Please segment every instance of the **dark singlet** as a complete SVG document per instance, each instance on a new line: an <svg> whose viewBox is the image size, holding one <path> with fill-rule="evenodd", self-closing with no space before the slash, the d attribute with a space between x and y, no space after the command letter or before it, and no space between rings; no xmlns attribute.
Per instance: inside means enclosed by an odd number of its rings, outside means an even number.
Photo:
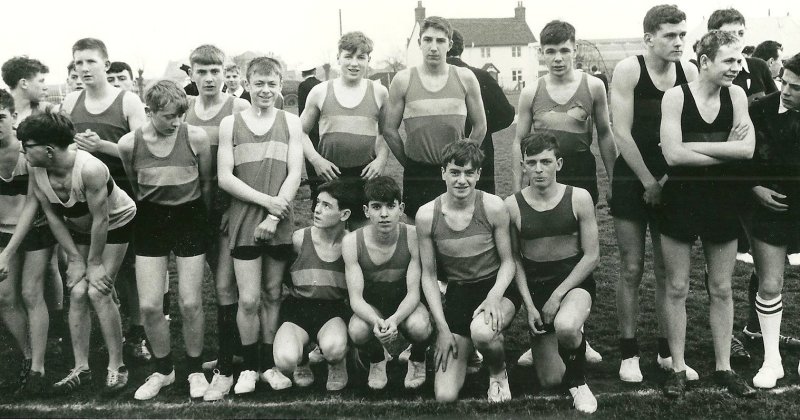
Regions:
<svg viewBox="0 0 800 420"><path fill-rule="evenodd" d="M201 197L199 175L199 167L197 157L191 147L188 137L188 125L184 122L178 129L174 145L169 154L164 157L155 156L149 149L143 137L143 133L141 127L135 131L132 165L136 174L138 187L137 200L170 206L175 206L196 200Z"/></svg>
<svg viewBox="0 0 800 420"><path fill-rule="evenodd" d="M0 174L0 232L4 233L13 234L20 215L24 207L28 186L28 170L24 154L20 153L15 166L11 173L10 177L5 178Z"/></svg>
<svg viewBox="0 0 800 420"><path fill-rule="evenodd" d="M86 90L82 90L70 114L76 133L81 133L88 129L94 131L102 139L117 144L120 138L131 131L123 111L123 99L126 92L122 90L109 107L97 114L90 113L85 106ZM118 183L129 183L127 177L119 157L97 152L92 154L107 166L113 179Z"/></svg>
<svg viewBox="0 0 800 420"><path fill-rule="evenodd" d="M407 237L409 228L406 224L400 223L399 232L396 246L393 254L388 260L381 264L375 264L369 254L364 238L364 228L356 229L357 253L358 263L362 271L364 280L364 286L365 290L371 288L390 288L392 292L401 292L405 296L406 288L406 275L411 258L410 252L408 248L408 241Z"/></svg>
<svg viewBox="0 0 800 420"><path fill-rule="evenodd" d="M483 191L475 190L475 200L473 216L469 224L465 229L458 231L451 229L442 215L442 195L435 199L431 233L435 251L438 275L441 281L460 283L474 283L495 278L500 266L500 259L495 245L493 228L485 212L483 201Z"/></svg>
<svg viewBox="0 0 800 420"><path fill-rule="evenodd" d="M359 104L351 108L343 106L336 97L332 80L327 83L326 96L323 103L319 119L319 126L320 140L318 148L321 155L339 167L349 168L367 165L375 156L375 144L378 133L378 119L380 110L375 99L373 81L366 80L367 86L364 97Z"/></svg>
<svg viewBox="0 0 800 420"><path fill-rule="evenodd" d="M324 261L318 255L314 246L310 228L305 228L303 234L303 241L299 254L289 269L292 285L289 291L292 296L302 298L328 300L344 300L348 297L345 275L345 264L341 255L333 262Z"/></svg>

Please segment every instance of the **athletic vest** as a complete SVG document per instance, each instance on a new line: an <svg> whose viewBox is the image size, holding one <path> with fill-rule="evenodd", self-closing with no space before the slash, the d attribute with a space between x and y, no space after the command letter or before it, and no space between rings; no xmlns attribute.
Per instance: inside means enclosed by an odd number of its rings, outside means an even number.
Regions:
<svg viewBox="0 0 800 420"><path fill-rule="evenodd" d="M336 97L333 82L327 82L326 96L323 103L319 120L320 141L318 146L320 154L325 158L341 168L357 167L366 165L374 159L375 155L374 151L376 139L378 135L378 119L380 110L375 99L373 81L366 79L367 87L364 97L358 105L352 108L344 107Z"/></svg>
<svg viewBox="0 0 800 420"><path fill-rule="evenodd" d="M292 285L290 292L293 296L302 298L330 300L344 300L348 297L345 275L345 265L341 255L333 262L324 261L318 255L314 246L310 227L304 229L302 246L299 254L289 269Z"/></svg>
<svg viewBox="0 0 800 420"><path fill-rule="evenodd" d="M521 191L514 194L520 213L521 228L519 233L520 241L520 253L523 258L534 262L556 261L582 254L579 232L579 225L574 215L572 201L573 187L567 185L560 201L554 208L542 211L535 210L525 199Z"/></svg>
<svg viewBox="0 0 800 420"><path fill-rule="evenodd" d="M449 66L448 79L444 87L438 91L432 93L423 86L416 67L410 68L410 76L409 85L406 92L406 100L403 118L403 122L407 137L405 144L405 150L407 157L415 161L432 165L439 165L444 147L449 144L464 138L464 129L467 115L466 98L466 90L458 75L456 66Z"/></svg>
<svg viewBox="0 0 800 420"><path fill-rule="evenodd" d="M551 98L548 91L545 76L539 79L536 92L532 104L533 131L549 131L556 137L562 154L566 155L589 151L592 142L593 132L592 116L593 112L593 101L588 86L587 73L581 73L581 79L575 93L565 104L559 104Z"/></svg>
<svg viewBox="0 0 800 420"><path fill-rule="evenodd" d="M87 152L77 149L72 174L72 183L69 198L65 203L58 197L51 185L46 168L32 167L32 173L39 188L52 205L54 210L65 219L68 228L80 233L91 233L92 219L87 202L83 180L81 173L83 167L87 162L98 159ZM108 230L113 230L123 226L132 221L136 212L136 207L132 199L121 189L117 187L109 173L105 174L108 198L109 225Z"/></svg>
<svg viewBox="0 0 800 420"><path fill-rule="evenodd" d="M264 135L255 135L246 124L240 112L234 115L233 138L234 175L253 189L271 196L277 196L288 173L287 167L289 131L284 111L277 110L272 127ZM268 215L267 210L260 206L233 198L229 209L229 225L230 247L245 246L291 244L293 224L292 212L285 218L279 222L275 234L268 242L256 244L253 234L254 230Z"/></svg>
<svg viewBox="0 0 800 420"><path fill-rule="evenodd" d="M188 138L188 125L184 122L178 129L174 146L168 155L164 157L155 156L149 149L143 137L143 129L137 129L134 135L133 168L136 173L138 187L137 200L150 202L163 205L173 206L196 200L201 196L199 176L199 170L197 157L191 147Z"/></svg>
<svg viewBox="0 0 800 420"><path fill-rule="evenodd" d="M357 254L358 262L363 274L365 287L372 284L383 283L383 284L392 283L401 283L405 286L406 275L411 256L408 246L407 237L408 226L402 222L400 225L398 238L394 253L387 261L379 265L374 263L368 252L364 238L364 228L356 229L357 249Z"/></svg>
<svg viewBox="0 0 800 420"><path fill-rule="evenodd" d="M658 179L666 173L667 165L660 147L661 102L665 92L658 89L653 82L646 67L644 55L637 55L640 68L639 80L634 89L634 116L631 128L631 134L649 171ZM673 87L687 83L685 73L680 62L675 62L676 79Z"/></svg>
<svg viewBox="0 0 800 420"><path fill-rule="evenodd" d="M70 114L76 133L81 133L88 129L94 131L102 139L117 144L120 138L131 131L123 111L123 99L126 92L122 90L109 107L97 114L90 113L85 107L86 90L82 90ZM106 165L113 179L117 182L129 182L119 157L97 152L92 154Z"/></svg>
<svg viewBox="0 0 800 420"><path fill-rule="evenodd" d="M192 96L188 97L188 109L186 113L185 122L191 125L200 127L205 130L209 138L212 153L212 157L216 160L219 141L219 126L223 118L233 114L234 97L227 95L227 98L217 114L211 118L206 120L199 118L195 111L195 106L197 98Z"/></svg>
<svg viewBox="0 0 800 420"><path fill-rule="evenodd" d="M495 278L500 266L500 259L496 249L493 233L493 228L486 215L483 202L483 191L475 190L475 201L473 217L469 224L465 229L458 231L452 230L442 216L441 195L435 199L432 226L432 236L436 257L438 274L440 281L466 283L471 283Z"/></svg>
<svg viewBox="0 0 800 420"><path fill-rule="evenodd" d="M28 170L24 154L20 153L15 166L9 178L3 178L0 174L0 232L4 233L13 234L18 221L19 216L23 210L28 187Z"/></svg>

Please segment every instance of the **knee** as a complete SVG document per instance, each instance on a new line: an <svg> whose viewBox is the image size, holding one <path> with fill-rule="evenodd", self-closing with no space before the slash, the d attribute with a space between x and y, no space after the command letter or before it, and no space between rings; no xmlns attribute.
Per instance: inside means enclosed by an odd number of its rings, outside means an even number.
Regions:
<svg viewBox="0 0 800 420"><path fill-rule="evenodd" d="M442 384L437 383L435 386L435 398L437 402L453 402L457 401L458 397L459 391L456 386L445 386Z"/></svg>
<svg viewBox="0 0 800 420"><path fill-rule="evenodd" d="M553 373L544 373L538 374L538 378L541 388L553 388L561 385L562 379L560 376Z"/></svg>
<svg viewBox="0 0 800 420"><path fill-rule="evenodd" d="M98 304L103 303L111 299L111 294L105 294L98 290L92 287L87 292L89 300L94 304Z"/></svg>
<svg viewBox="0 0 800 420"><path fill-rule="evenodd" d="M342 360L346 356L348 339L346 335L342 334L342 335L337 334L336 336L327 336L320 339L319 344L320 349L328 362L337 362Z"/></svg>
<svg viewBox="0 0 800 420"><path fill-rule="evenodd" d="M493 331L490 325L484 323L482 315L473 320L470 326L470 333L471 339L476 346L480 346L485 345L502 336Z"/></svg>
<svg viewBox="0 0 800 420"><path fill-rule="evenodd" d="M216 290L217 296L219 301L230 302L236 302L238 298L237 290L233 282L221 282L221 281L216 284Z"/></svg>
<svg viewBox="0 0 800 420"><path fill-rule="evenodd" d="M2 293L0 296L0 308L13 308L19 304L19 300L18 296L14 293ZM5 280L8 281L10 280Z"/></svg>
<svg viewBox="0 0 800 420"><path fill-rule="evenodd" d="M667 282L665 290L665 298L672 300L685 300L688 295L689 287L688 282L684 284L679 284L672 282Z"/></svg>
<svg viewBox="0 0 800 420"><path fill-rule="evenodd" d="M718 283L714 284L709 282L709 295L711 300L724 301L732 299L732 292L730 283L727 282L723 283Z"/></svg>
<svg viewBox="0 0 800 420"><path fill-rule="evenodd" d="M771 300L778 297L782 291L783 278L780 276L764 276L759 280L761 281L759 285L758 294L762 299Z"/></svg>
<svg viewBox="0 0 800 420"><path fill-rule="evenodd" d="M43 303L44 301L43 290L32 290L27 288L22 290L22 298L24 305L28 308L33 308Z"/></svg>
<svg viewBox="0 0 800 420"><path fill-rule="evenodd" d="M180 310L184 317L194 317L202 313L203 308L201 300L198 298L181 298L180 303Z"/></svg>
<svg viewBox="0 0 800 420"><path fill-rule="evenodd" d="M629 262L623 261L621 268L621 279L624 284L629 287L638 287L640 282L643 275L643 269L642 265L638 262Z"/></svg>
<svg viewBox="0 0 800 420"><path fill-rule="evenodd" d="M279 305L281 300L281 283L275 286L271 285L264 288L264 295L265 303L269 305Z"/></svg>
<svg viewBox="0 0 800 420"><path fill-rule="evenodd" d="M274 346L273 351L274 362L276 367L284 373L289 373L294 371L302 359L302 352L292 351L283 346Z"/></svg>
<svg viewBox="0 0 800 420"><path fill-rule="evenodd" d="M429 338L432 332L432 326L428 317L427 314L421 314L413 313L403 323L408 339L413 342L422 342Z"/></svg>
<svg viewBox="0 0 800 420"><path fill-rule="evenodd" d="M582 325L578 324L575 320L566 318L568 317L556 317L553 323L557 338L559 342L572 342L580 340L582 334L581 329Z"/></svg>
<svg viewBox="0 0 800 420"><path fill-rule="evenodd" d="M155 319L164 318L163 305L159 305L150 302L140 301L140 312L144 319L151 321Z"/></svg>
<svg viewBox="0 0 800 420"><path fill-rule="evenodd" d="M354 344L359 345L366 343L371 337L372 333L370 325L356 315L353 315L348 326L348 333L350 338Z"/></svg>
<svg viewBox="0 0 800 420"><path fill-rule="evenodd" d="M258 313L260 305L260 297L257 293L250 296L240 295L239 300L239 305L238 310L243 313L250 316L256 316Z"/></svg>

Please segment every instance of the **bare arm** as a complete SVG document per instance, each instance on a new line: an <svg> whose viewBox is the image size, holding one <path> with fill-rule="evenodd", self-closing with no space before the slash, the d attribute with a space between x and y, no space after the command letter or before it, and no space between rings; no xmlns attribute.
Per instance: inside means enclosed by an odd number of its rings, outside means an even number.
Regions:
<svg viewBox="0 0 800 420"><path fill-rule="evenodd" d="M317 84L309 93L306 105L300 117L303 131L306 135L303 139L303 151L305 158L315 166L315 170L325 160L315 148L308 136L319 122L322 104L327 92L326 87L328 82ZM325 174L318 171L319 176ZM339 173L338 168L336 168L337 175Z"/></svg>
<svg viewBox="0 0 800 420"><path fill-rule="evenodd" d="M123 136L118 143L119 156L133 192L134 192L134 199L138 200L139 191L138 178L134 167L133 166L133 152L135 141L135 133L131 132Z"/></svg>
<svg viewBox="0 0 800 420"><path fill-rule="evenodd" d="M521 258L520 239L519 235L520 221L519 207L515 195L511 195L506 198L504 202L509 215L510 221L509 225L510 233L511 250L515 265L515 272L514 277L515 283L521 295L523 302L529 312L534 306L528 286Z"/></svg>
<svg viewBox="0 0 800 420"><path fill-rule="evenodd" d="M734 114L733 118L734 122L733 133L726 142L692 142L688 147L693 151L721 160L747 160L752 158L755 147L755 131L749 115L747 98L743 90L737 86L731 86L730 91L733 107ZM738 135L737 131L745 133L742 136Z"/></svg>
<svg viewBox="0 0 800 420"><path fill-rule="evenodd" d="M466 89L466 102L468 117L472 125L472 129L468 139L476 142L479 146L483 141L487 131L487 122L480 90L480 86L474 73L467 68L463 68L457 67L457 71Z"/></svg>
<svg viewBox="0 0 800 420"><path fill-rule="evenodd" d="M292 114L286 113L287 122L289 127L289 135L287 161L287 175L279 191L277 196L288 202L293 201L299 187L303 163L302 137L307 137L303 132L301 127L299 118Z"/></svg>
<svg viewBox="0 0 800 420"><path fill-rule="evenodd" d="M364 283L363 273L358 262L356 233L352 232L345 235L342 244L342 254L345 265L345 273L350 304L353 311L359 318L372 325L377 325L382 318L363 297Z"/></svg>
<svg viewBox="0 0 800 420"><path fill-rule="evenodd" d="M450 334L449 327L445 320L441 298L441 294L438 283L435 252L433 243L432 234L433 204L429 203L420 208L417 214L416 225L420 260L421 274L421 287L439 334Z"/></svg>
<svg viewBox="0 0 800 420"><path fill-rule="evenodd" d="M405 106L405 96L409 81L409 70L403 70L397 74L391 83L387 102L385 105L384 124L382 133L387 145L401 165L406 166L407 158L405 152L403 141L399 133L399 129L402 119Z"/></svg>
<svg viewBox="0 0 800 420"><path fill-rule="evenodd" d="M579 224L581 248L583 253L582 257L567 277L554 291L552 296L561 300L567 292L583 282L593 271L596 267L599 260L599 237L593 202L588 192L579 188L573 188L573 193L572 200L574 212Z"/></svg>
<svg viewBox="0 0 800 420"><path fill-rule="evenodd" d="M189 142L198 160L199 180L201 188L201 195L206 209L210 211L212 207L212 189L213 175L212 171L213 163L213 157L211 156L210 143L207 133L201 128L189 125L188 128Z"/></svg>
<svg viewBox="0 0 800 420"><path fill-rule="evenodd" d="M376 177L382 175L389 156L389 148L382 134L384 130L385 120L385 105L388 99L388 90L377 82L373 82L374 86L376 102L379 108L378 123L378 136L376 136L374 151L376 156L374 160L367 165L362 172L361 176L366 179L371 179Z"/></svg>
<svg viewBox="0 0 800 420"><path fill-rule="evenodd" d="M537 84L534 80L528 87L524 88L520 96L517 110L518 114L517 118L516 133L512 145L511 151L512 191L515 192L521 190L523 182L523 177L521 165L522 159L522 155L520 149L521 140L525 137L533 132L533 123L532 106Z"/></svg>
<svg viewBox="0 0 800 420"><path fill-rule="evenodd" d="M87 203L92 217L91 234L91 242L87 259L87 264L92 265L102 265L102 255L106 244L109 227L109 215L107 185L106 182L110 176L106 167L100 162L93 161L84 165L81 174L84 184Z"/></svg>
<svg viewBox="0 0 800 420"><path fill-rule="evenodd" d="M693 151L684 146L682 139L681 115L684 99L681 87L673 87L666 92L661 102L662 114L660 132L661 145L663 154L668 165L673 166L707 166L722 163L722 161Z"/></svg>
<svg viewBox="0 0 800 420"><path fill-rule="evenodd" d="M592 77L588 79L593 98L593 105L594 121L597 131L599 151L609 178L610 183L613 179L613 170L615 161L617 157L617 150L615 144L614 135L611 127L609 118L607 93L604 85L600 79Z"/></svg>
<svg viewBox="0 0 800 420"><path fill-rule="evenodd" d="M410 258L406 274L406 281L407 291L406 295L399 305L395 313L388 317L387 320L392 320L397 325L403 322L416 308L420 302L420 290L421 272L416 230L414 226L408 225L407 240Z"/></svg>
<svg viewBox="0 0 800 420"><path fill-rule="evenodd" d="M28 180L28 187L23 209L19 215L17 221L13 234L6 245L0 253L0 282L4 279L8 272L8 267L9 257L17 252L21 244L33 225L38 207L38 201L34 195L33 189L35 186L35 180L33 174L30 174Z"/></svg>

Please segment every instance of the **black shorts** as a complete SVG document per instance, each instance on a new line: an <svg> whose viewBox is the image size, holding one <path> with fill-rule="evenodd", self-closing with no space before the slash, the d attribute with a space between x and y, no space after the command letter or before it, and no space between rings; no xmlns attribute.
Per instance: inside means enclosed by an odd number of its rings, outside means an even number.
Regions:
<svg viewBox="0 0 800 420"><path fill-rule="evenodd" d="M384 319L394 314L402 301L404 300L407 294L407 288L406 279L404 279L394 282L377 282L364 284L363 297L365 301L376 309Z"/></svg>
<svg viewBox="0 0 800 420"><path fill-rule="evenodd" d="M137 203L137 211L134 228L135 234L135 255L146 257L158 257L169 256L171 251L178 257L191 257L205 254L208 246L208 221L206 208L202 200L198 199L187 203L171 206L144 201Z"/></svg>
<svg viewBox="0 0 800 420"><path fill-rule="evenodd" d="M57 242L48 225L42 225L44 226L32 227L20 245L19 250L22 252L31 252L53 247ZM12 234L0 232L0 248L5 248L8 244L12 236Z"/></svg>
<svg viewBox="0 0 800 420"><path fill-rule="evenodd" d="M132 242L134 234L134 221L131 221L126 224L113 230L109 230L107 234L106 244L127 244ZM76 245L91 245L91 233L86 233L78 232L70 230L70 233Z"/></svg>
<svg viewBox="0 0 800 420"><path fill-rule="evenodd" d="M736 198L735 190L728 185L703 181L668 180L662 191L663 208L657 217L661 234L682 242L693 243L698 237L702 240L717 243L729 242L737 239L739 230L738 204Z"/></svg>
<svg viewBox="0 0 800 420"><path fill-rule="evenodd" d="M351 222L362 223L367 220L363 210L360 206L366 204L364 196L364 186L366 181L361 177L361 173L367 165L362 166L347 168L340 168L340 173L338 179L346 183L355 196L355 201L359 203L359 207L352 210L349 220L347 221ZM313 165L309 174L309 186L311 190L312 204L312 214L316 205L319 186L325 182L324 179L315 175L312 178L313 169Z"/></svg>
<svg viewBox="0 0 800 420"><path fill-rule="evenodd" d="M281 245L269 245L247 246L239 246L230 251L232 258L239 260L254 260L263 256L269 256L280 261L288 261L294 254L292 245L288 244L283 244Z"/></svg>
<svg viewBox="0 0 800 420"><path fill-rule="evenodd" d="M563 165L557 176L558 182L587 190L590 194L595 205L597 205L599 198L599 192L597 184L596 161L594 154L588 151L562 155Z"/></svg>
<svg viewBox="0 0 800 420"><path fill-rule="evenodd" d="M436 198L440 195L446 192L446 185L442 178L441 166L437 164L433 165L408 160L404 169L403 180L403 201L405 205L405 214L411 218L415 218L417 212L420 207Z"/></svg>
<svg viewBox="0 0 800 420"><path fill-rule="evenodd" d="M445 320L451 332L468 338L471 336L470 327L473 317L473 313L487 297L490 290L495 286L496 278L492 278L472 283L449 283L444 298L444 312ZM516 309L520 304L521 300L516 287L513 283L506 290L503 296L510 300Z"/></svg>
<svg viewBox="0 0 800 420"><path fill-rule="evenodd" d="M330 320L338 317L347 325L353 313L347 302L343 300L330 300L299 298L292 296L288 296L281 304L281 323L288 322L295 324L306 332L309 336L311 341L316 341L320 329Z"/></svg>
<svg viewBox="0 0 800 420"><path fill-rule="evenodd" d="M760 205L754 212L751 219L751 236L760 241L775 246L791 246L800 243L800 215L793 211L781 212L774 212Z"/></svg>
<svg viewBox="0 0 800 420"><path fill-rule="evenodd" d="M612 182L612 200L609 202L610 212L613 217L633 221L653 224L658 218L657 213L661 210L661 206L655 207L648 204L643 200L644 191L644 187L621 156L616 159L614 170L614 176Z"/></svg>

